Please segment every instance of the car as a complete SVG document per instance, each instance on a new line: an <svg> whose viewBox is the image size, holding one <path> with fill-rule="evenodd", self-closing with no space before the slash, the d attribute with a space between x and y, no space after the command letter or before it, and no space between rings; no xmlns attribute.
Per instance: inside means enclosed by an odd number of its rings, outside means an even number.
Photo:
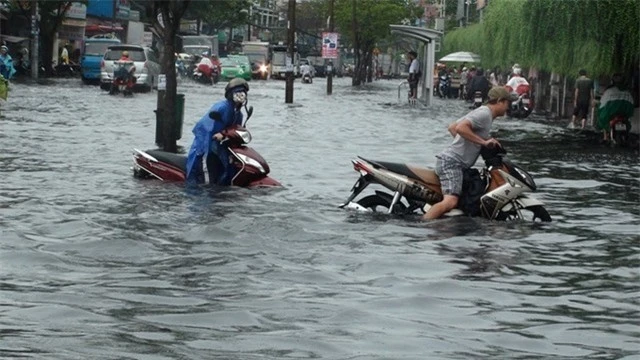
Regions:
<svg viewBox="0 0 640 360"><path fill-rule="evenodd" d="M88 83L92 82L97 83L100 81L101 69L101 62L108 47L111 46L120 44L120 40L113 38L89 38L84 41L83 53L80 64L81 66L81 78L84 83Z"/></svg>
<svg viewBox="0 0 640 360"><path fill-rule="evenodd" d="M251 71L245 71L242 65L237 62L235 58L229 57L220 57L221 68L221 72L220 76L223 81L229 80L237 77L242 78L246 80L251 80Z"/></svg>
<svg viewBox="0 0 640 360"><path fill-rule="evenodd" d="M326 77L326 70L325 65L321 64L316 64L318 65L313 65L313 66L315 73L315 77Z"/></svg>
<svg viewBox="0 0 640 360"><path fill-rule="evenodd" d="M244 73L252 74L252 69L250 60L248 56L242 54L238 54L236 55L229 55L229 57L237 62L242 68ZM249 80L251 77L250 75Z"/></svg>
<svg viewBox="0 0 640 360"><path fill-rule="evenodd" d="M147 92L157 85L158 78L161 68L157 57L154 51L149 48L136 45L115 45L108 48L104 55L101 65L100 85L101 89L106 90L110 89L113 77L113 68L114 62L120 59L123 51L128 51L129 57L134 63L136 69L135 71L136 83L135 88Z"/></svg>
<svg viewBox="0 0 640 360"><path fill-rule="evenodd" d="M247 54L246 56L248 57L251 65L252 79L261 79L266 80L270 72L270 67L267 59L265 55L261 54Z"/></svg>

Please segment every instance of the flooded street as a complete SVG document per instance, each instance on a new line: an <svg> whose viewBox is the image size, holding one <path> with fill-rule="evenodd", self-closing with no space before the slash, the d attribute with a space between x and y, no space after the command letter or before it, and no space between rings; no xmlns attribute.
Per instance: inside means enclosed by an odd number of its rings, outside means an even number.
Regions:
<svg viewBox="0 0 640 360"><path fill-rule="evenodd" d="M235 188L187 190L181 185L132 178L132 148L154 149L156 91L126 99L80 84L80 79L56 80L45 86L14 85L0 117L0 358L67 359L452 359L637 359L640 355L640 276L640 163L637 152L598 146L590 136L566 129L566 121L498 118L494 123L494 136L502 142L513 161L529 171L539 187L534 196L543 201L553 220L552 224L504 223L468 218L452 218L425 223L416 219L354 213L336 207L345 199L358 176L349 161L357 155L377 160L435 166L435 155L452 141L445 125L469 111L462 101L435 99L432 107L412 107L398 101L397 80L377 82L356 90L350 87L350 78L334 79L333 96L326 96L326 80L317 78L311 86L295 82L294 105L284 104L284 81L250 81L249 103L256 109L248 125L253 137L251 145L269 162L272 177L284 184L283 189L253 190ZM193 125L223 93L224 83L209 88L186 82L177 89L186 99L182 146L190 147Z"/></svg>

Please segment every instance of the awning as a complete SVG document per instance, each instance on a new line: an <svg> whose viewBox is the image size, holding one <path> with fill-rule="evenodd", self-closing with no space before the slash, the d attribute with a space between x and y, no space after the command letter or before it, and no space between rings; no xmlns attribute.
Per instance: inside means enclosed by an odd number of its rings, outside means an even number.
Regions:
<svg viewBox="0 0 640 360"><path fill-rule="evenodd" d="M86 25L86 20L74 19L70 19L68 18L63 20L62 25L68 26L81 27L85 27Z"/></svg>
<svg viewBox="0 0 640 360"><path fill-rule="evenodd" d="M0 34L0 37L4 40L8 42L14 43L18 43L24 41L29 40L29 38L14 36L2 34Z"/></svg>
<svg viewBox="0 0 640 360"><path fill-rule="evenodd" d="M93 25L88 25L85 27L85 31L88 32L101 32L118 31L122 31L123 29L122 27L118 25L114 26L106 25L101 25L91 24Z"/></svg>

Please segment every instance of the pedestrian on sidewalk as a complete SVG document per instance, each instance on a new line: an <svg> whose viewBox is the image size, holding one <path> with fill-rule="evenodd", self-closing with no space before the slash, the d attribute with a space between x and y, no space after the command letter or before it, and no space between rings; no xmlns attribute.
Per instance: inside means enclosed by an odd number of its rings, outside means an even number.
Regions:
<svg viewBox="0 0 640 360"><path fill-rule="evenodd" d="M581 119L581 128L584 129L586 124L586 119L589 113L589 109L595 107L594 84L593 80L587 77L587 71L582 68L579 72L579 77L575 80L574 103L573 101L574 109L572 119L572 127L577 127L576 120Z"/></svg>

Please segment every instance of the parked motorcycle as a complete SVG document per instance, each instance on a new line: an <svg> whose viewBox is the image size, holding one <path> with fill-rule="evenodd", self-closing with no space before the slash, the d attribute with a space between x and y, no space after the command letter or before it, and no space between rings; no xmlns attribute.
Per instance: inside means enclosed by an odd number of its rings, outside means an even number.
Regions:
<svg viewBox="0 0 640 360"><path fill-rule="evenodd" d="M242 126L234 126L222 131L223 138L222 143L227 145L231 156L231 161L235 170L231 185L243 187L267 187L282 186L279 182L268 176L270 169L266 161L254 150L246 145L251 141L251 134L245 126L253 111L251 106L247 110L247 119ZM182 182L186 180L186 172L187 156L158 150L143 150L134 149L133 156L133 173L136 178L145 179L155 178L164 181ZM219 119L220 114L213 112L209 115L213 120Z"/></svg>
<svg viewBox="0 0 640 360"><path fill-rule="evenodd" d="M479 216L493 220L527 220L549 222L551 218L542 202L525 194L536 190L536 185L532 177L523 169L519 167L505 157L507 151L501 148L483 148L481 152L485 165L481 172L474 168L466 171L458 208L451 211L445 215L452 216L458 215ZM361 174L351 190L351 196L339 207L371 212L383 211L389 214L407 215L426 211L432 205L442 200L443 197L438 176L433 169L412 166L402 163L393 163L369 160L360 157L352 161L355 170ZM371 184L379 184L393 192L376 191L372 194L361 198L357 201L352 201Z"/></svg>
<svg viewBox="0 0 640 360"><path fill-rule="evenodd" d="M302 77L302 83L304 83L311 84L313 81L311 75L308 73L304 73Z"/></svg>
<svg viewBox="0 0 640 360"><path fill-rule="evenodd" d="M133 96L133 89L137 79L133 75L135 68L134 62L130 61L114 61L113 69L114 67L113 79L109 93L109 94L113 95L119 93L123 93L124 96Z"/></svg>

